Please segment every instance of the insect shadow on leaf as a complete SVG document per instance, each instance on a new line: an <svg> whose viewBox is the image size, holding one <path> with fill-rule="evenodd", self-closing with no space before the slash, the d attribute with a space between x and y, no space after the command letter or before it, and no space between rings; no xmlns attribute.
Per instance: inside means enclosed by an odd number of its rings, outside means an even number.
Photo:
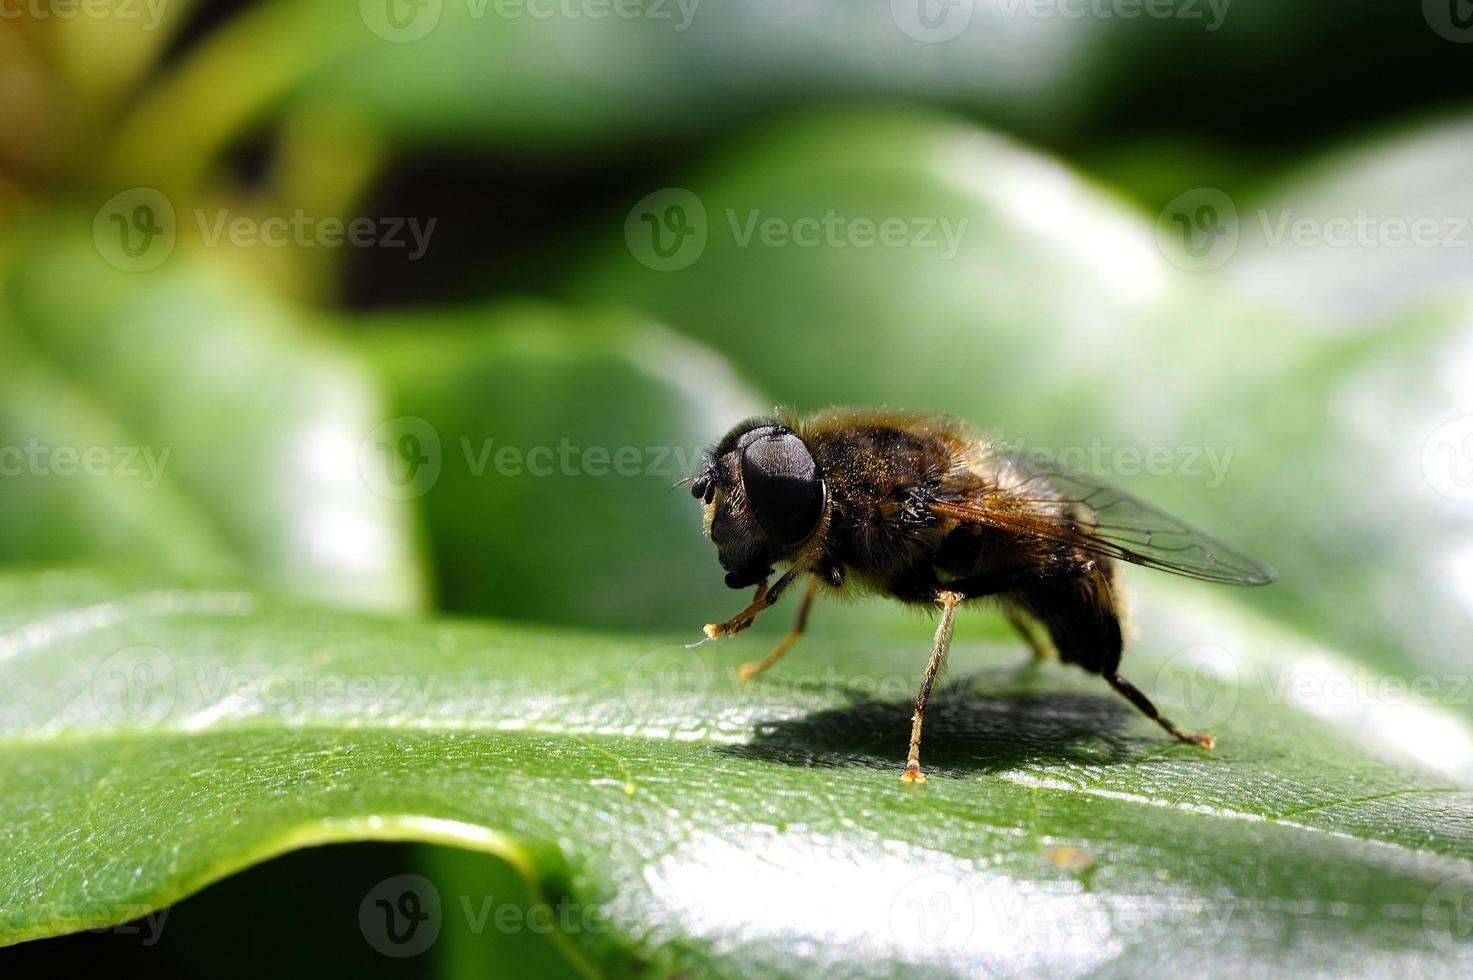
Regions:
<svg viewBox="0 0 1473 980"><path fill-rule="evenodd" d="M1009 673L990 671L954 679L931 699L927 717L937 775L963 777L1033 765L1110 765L1132 762L1157 745L1136 724L1136 714L1121 699L1105 694L1049 693L983 693L1008 686ZM800 767L893 769L898 757L893 737L897 725L908 724L915 707L911 701L876 701L850 689L851 704L814 712L799 718L758 721L751 742L717 749L724 754Z"/></svg>

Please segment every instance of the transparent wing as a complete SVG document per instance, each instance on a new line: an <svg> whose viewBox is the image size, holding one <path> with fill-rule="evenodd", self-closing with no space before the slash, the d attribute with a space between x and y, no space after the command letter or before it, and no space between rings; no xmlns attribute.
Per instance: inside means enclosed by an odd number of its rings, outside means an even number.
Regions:
<svg viewBox="0 0 1473 980"><path fill-rule="evenodd" d="M929 508L937 515L1048 540L1096 554L1207 581L1238 585L1261 585L1274 581L1275 571L1184 522L1088 474L1052 464L1016 457L1004 459L1021 478L1008 488L982 488L962 501L932 501Z"/></svg>

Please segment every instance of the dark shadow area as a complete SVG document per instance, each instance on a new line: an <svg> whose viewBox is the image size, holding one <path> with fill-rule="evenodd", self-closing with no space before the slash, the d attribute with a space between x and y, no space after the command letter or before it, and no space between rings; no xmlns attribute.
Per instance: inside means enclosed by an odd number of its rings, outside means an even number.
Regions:
<svg viewBox="0 0 1473 980"><path fill-rule="evenodd" d="M1101 694L1022 692L999 694L978 692L1017 684L1018 671L960 677L932 696L925 718L922 765L928 776L968 777L1025 765L1106 765L1124 763L1138 756L1142 742L1135 709L1103 685ZM795 719L760 722L750 744L720 748L725 754L801 767L822 768L854 767L896 771L903 768L911 725L913 702L879 702L852 695L853 703Z"/></svg>
<svg viewBox="0 0 1473 980"><path fill-rule="evenodd" d="M419 871L421 862L413 844L367 843L301 849L252 867L212 885L163 912L119 926L19 944L0 950L0 977L97 976L120 971L145 976L241 978L283 976L428 978L437 974L435 953L398 958L378 953L360 927L358 915L364 896L386 878Z"/></svg>

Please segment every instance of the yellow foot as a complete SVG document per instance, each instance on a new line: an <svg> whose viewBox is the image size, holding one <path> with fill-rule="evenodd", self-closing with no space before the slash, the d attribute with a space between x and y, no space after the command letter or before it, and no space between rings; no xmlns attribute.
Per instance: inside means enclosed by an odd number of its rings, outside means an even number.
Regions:
<svg viewBox="0 0 1473 980"><path fill-rule="evenodd" d="M926 777L920 770L918 766L912 767L908 765L900 777L904 782L911 783L921 783L926 781Z"/></svg>
<svg viewBox="0 0 1473 980"><path fill-rule="evenodd" d="M745 683L757 676L764 670L763 665L759 662L749 662L739 666L737 670L737 675L740 682Z"/></svg>
<svg viewBox="0 0 1473 980"><path fill-rule="evenodd" d="M732 636L744 631L753 624L755 616L739 616L722 623L712 624L706 624L703 628L704 633L713 641L723 636Z"/></svg>
<svg viewBox="0 0 1473 980"><path fill-rule="evenodd" d="M1207 750L1211 750L1215 748L1215 736L1209 733L1191 734L1185 736L1185 740Z"/></svg>

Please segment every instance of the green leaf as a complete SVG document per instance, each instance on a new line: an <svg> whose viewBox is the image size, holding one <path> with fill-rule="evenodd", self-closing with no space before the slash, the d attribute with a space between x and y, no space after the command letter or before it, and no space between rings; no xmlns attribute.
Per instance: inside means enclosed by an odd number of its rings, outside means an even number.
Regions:
<svg viewBox="0 0 1473 980"><path fill-rule="evenodd" d="M410 516L374 492L359 472L360 448L383 418L378 393L365 373L330 345L317 324L214 263L167 251L161 267L131 271L111 265L94 241L76 232L90 226L92 217L64 209L46 226L18 239L14 257L0 282L0 340L8 375L0 391L0 446L8 447L0 487L7 520L0 524L0 556L23 561L98 559L172 569L184 574L248 576L276 590L354 607L398 611L419 609L424 595Z"/></svg>
<svg viewBox="0 0 1473 980"><path fill-rule="evenodd" d="M422 512L437 573L440 607L450 611L616 626L668 625L729 601L710 546L700 532L700 509L676 482L693 475L701 451L736 420L763 410L764 404L714 351L636 316L520 303L453 313L400 314L370 318L361 337L361 352L391 397L401 432L387 436L391 445L408 435L427 458L417 480L398 494ZM398 456L373 462L402 468Z"/></svg>
<svg viewBox="0 0 1473 980"><path fill-rule="evenodd" d="M1467 969L1458 910L1473 886L1473 794L1465 788L1473 747L1467 722L1418 703L1320 704L1304 699L1302 679L1332 680L1355 665L1225 601L1208 587L1141 576L1141 636L1125 670L1184 724L1211 724L1221 741L1215 754L1172 743L1095 679L1056 664L1023 670L1019 645L978 645L970 614L961 620L952 685L928 713L925 785L900 782L911 691L930 631L912 623L910 641L820 631L751 689L738 689L731 666L757 652L741 640L692 651L664 642L488 624L399 622L280 605L250 592L169 588L155 581L72 572L0 577L0 841L0 941L11 942L134 918L255 861L297 846L351 839L417 839L488 851L510 862L544 899L565 895L584 916L557 931L571 960L607 972L748 974L1070 972L1140 975L1187 956L1219 973L1376 971L1455 976ZM442 877L440 916L462 914Z"/></svg>

